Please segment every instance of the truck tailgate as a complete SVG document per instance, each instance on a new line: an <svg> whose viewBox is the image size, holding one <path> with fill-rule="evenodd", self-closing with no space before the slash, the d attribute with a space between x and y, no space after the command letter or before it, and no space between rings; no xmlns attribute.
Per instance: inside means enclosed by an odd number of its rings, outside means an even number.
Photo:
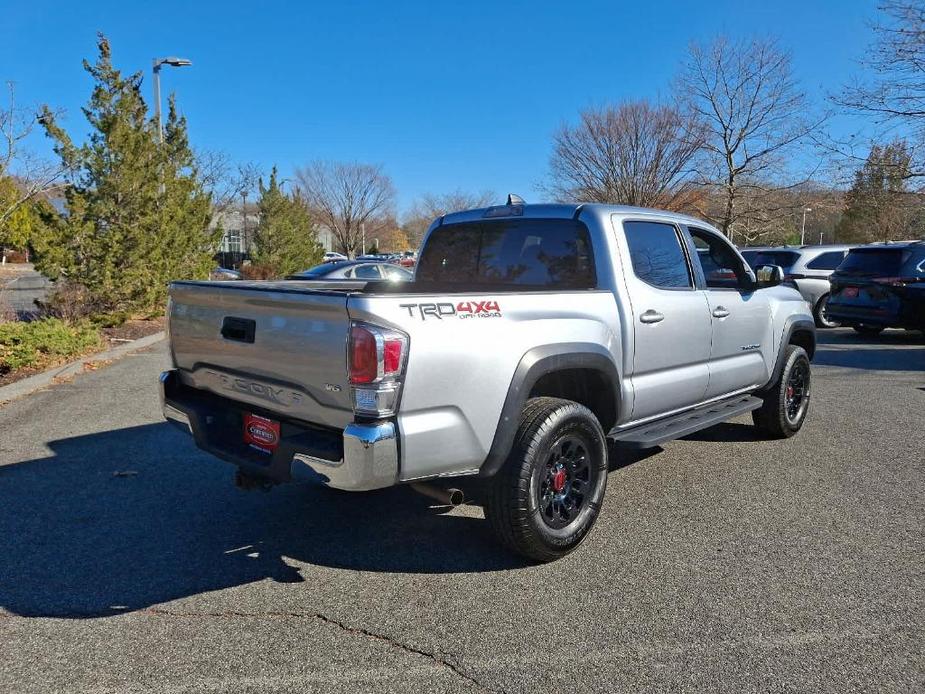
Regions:
<svg viewBox="0 0 925 694"><path fill-rule="evenodd" d="M168 318L172 357L184 383L290 418L343 429L352 419L352 408L347 380L347 342L349 323L346 305L348 290L311 289L303 282L176 282L171 285Z"/></svg>

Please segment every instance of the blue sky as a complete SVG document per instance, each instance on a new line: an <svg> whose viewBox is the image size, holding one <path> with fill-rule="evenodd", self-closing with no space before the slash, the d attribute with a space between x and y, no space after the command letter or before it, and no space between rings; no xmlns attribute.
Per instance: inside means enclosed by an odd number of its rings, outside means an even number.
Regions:
<svg viewBox="0 0 925 694"><path fill-rule="evenodd" d="M87 131L81 112L91 86L80 59L94 57L96 31L109 35L116 65L125 71L144 70L149 96L151 58L171 54L192 58L193 68L165 70L162 82L165 93L175 91L182 112L188 117L193 146L224 151L237 160L278 166L285 177L303 163L318 158L382 163L396 185L400 211L420 193L487 189L537 200L536 184L545 176L552 132L586 105L664 94L689 42L722 33L733 36L776 35L793 53L795 71L808 93L819 99L846 81L872 39L867 23L876 16L874 3L859 0L664 2L368 2L244 3L201 1L142 3L110 2L48 3L8 1L0 34L0 80L15 80L19 102L44 103L66 110L65 126L78 137Z"/></svg>

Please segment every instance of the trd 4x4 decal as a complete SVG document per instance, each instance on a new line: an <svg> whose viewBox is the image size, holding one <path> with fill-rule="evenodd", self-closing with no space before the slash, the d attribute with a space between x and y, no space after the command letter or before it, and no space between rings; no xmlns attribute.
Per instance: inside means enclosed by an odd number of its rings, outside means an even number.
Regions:
<svg viewBox="0 0 925 694"><path fill-rule="evenodd" d="M423 303L419 304L413 303L400 304L399 306L407 310L410 317L414 317L417 312L424 321L429 317L440 319L454 317L462 319L501 317L502 315L498 302L493 300L474 301L465 301L454 304L449 302Z"/></svg>

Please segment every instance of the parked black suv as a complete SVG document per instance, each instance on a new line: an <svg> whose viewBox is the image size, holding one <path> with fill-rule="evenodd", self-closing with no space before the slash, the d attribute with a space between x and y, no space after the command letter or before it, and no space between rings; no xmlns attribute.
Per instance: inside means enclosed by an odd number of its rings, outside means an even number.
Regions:
<svg viewBox="0 0 925 694"><path fill-rule="evenodd" d="M828 318L849 325L861 334L876 334L889 327L925 330L925 241L912 241L869 245L852 249L830 278L831 290L827 308Z"/></svg>

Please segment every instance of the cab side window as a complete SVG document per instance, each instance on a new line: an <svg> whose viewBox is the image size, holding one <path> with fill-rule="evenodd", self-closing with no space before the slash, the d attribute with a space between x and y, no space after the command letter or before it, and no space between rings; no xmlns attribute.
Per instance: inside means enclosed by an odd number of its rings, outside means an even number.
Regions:
<svg viewBox="0 0 925 694"><path fill-rule="evenodd" d="M623 225L633 271L637 277L648 284L661 289L686 289L694 287L687 262L676 227L665 223L636 221L625 221Z"/></svg>
<svg viewBox="0 0 925 694"><path fill-rule="evenodd" d="M695 262L700 264L708 288L717 289L731 289L738 290L747 288L751 285L750 276L742 261L729 243L716 235L690 226L688 231L696 249Z"/></svg>

